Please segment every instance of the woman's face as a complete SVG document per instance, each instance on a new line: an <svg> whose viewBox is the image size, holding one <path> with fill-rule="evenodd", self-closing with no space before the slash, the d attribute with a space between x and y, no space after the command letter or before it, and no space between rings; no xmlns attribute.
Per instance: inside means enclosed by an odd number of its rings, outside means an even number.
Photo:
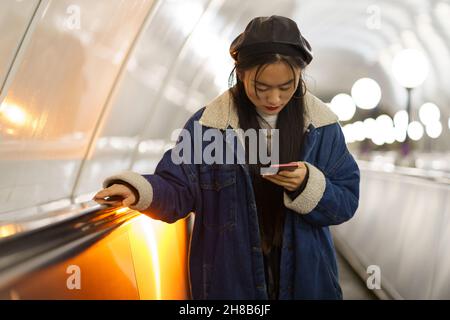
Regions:
<svg viewBox="0 0 450 320"><path fill-rule="evenodd" d="M257 66L244 72L242 79L246 93L251 102L255 105L257 111L266 115L274 115L279 113L286 105L290 100L295 92L300 78L300 68L294 68L294 74L291 68L286 62L281 61L275 63L266 65L261 68L255 82L255 75L258 68Z"/></svg>

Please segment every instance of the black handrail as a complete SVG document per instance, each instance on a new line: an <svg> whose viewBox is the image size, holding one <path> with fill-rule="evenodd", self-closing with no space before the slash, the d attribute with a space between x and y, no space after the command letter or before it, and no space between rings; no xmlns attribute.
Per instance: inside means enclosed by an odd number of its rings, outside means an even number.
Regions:
<svg viewBox="0 0 450 320"><path fill-rule="evenodd" d="M66 259L81 252L91 245L104 237L123 223L137 216L139 212L128 209L95 204L86 205L80 204L65 211L59 210L62 215L69 216L62 220L55 219L46 225L36 228L27 228L25 222L23 228L17 227L21 231L0 239L0 290L4 288L28 273ZM32 223L31 219L26 223Z"/></svg>

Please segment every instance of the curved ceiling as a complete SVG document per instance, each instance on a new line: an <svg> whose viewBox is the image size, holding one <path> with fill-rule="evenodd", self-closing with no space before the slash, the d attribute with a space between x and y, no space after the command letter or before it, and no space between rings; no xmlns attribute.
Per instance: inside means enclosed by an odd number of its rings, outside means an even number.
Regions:
<svg viewBox="0 0 450 320"><path fill-rule="evenodd" d="M405 48L415 48L421 50L427 57L430 68L428 77L421 87L415 89L412 105L417 107L428 100L440 105L443 115L449 116L450 96L450 44L450 5L448 1L407 0L385 1L375 1L361 0L357 2L346 0L337 2L329 0L316 1L306 0L297 3L293 16L299 24L302 31L312 44L317 59L311 65L309 75L318 83L317 90L323 97L335 94L336 90L349 92L352 85L359 77L370 76L379 82L383 90L382 103L395 110L403 109L406 104L406 92L393 78L391 71L391 63L396 53Z"/></svg>

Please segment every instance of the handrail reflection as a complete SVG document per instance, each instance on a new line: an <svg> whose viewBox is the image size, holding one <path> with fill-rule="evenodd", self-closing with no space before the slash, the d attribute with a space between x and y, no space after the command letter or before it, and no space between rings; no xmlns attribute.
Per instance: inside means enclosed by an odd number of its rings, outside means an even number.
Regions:
<svg viewBox="0 0 450 320"><path fill-rule="evenodd" d="M450 174L441 171L433 170L427 170L418 168L406 167L401 167L390 163L374 162L367 161L361 160L357 160L358 165L363 171L367 171L390 174L394 174L404 176L419 178L428 181L449 186L450 188Z"/></svg>
<svg viewBox="0 0 450 320"><path fill-rule="evenodd" d="M48 210L36 213L31 215L26 213L27 209L20 210L5 214L0 214L0 243L5 240L10 239L16 236L23 235L32 232L51 227L59 223L63 223L69 221L97 212L106 210L109 214L115 211L115 213L122 213L128 210L127 208L113 207L106 205L101 205L93 201L89 201L81 203L75 204L56 210ZM33 211L33 207L28 210Z"/></svg>

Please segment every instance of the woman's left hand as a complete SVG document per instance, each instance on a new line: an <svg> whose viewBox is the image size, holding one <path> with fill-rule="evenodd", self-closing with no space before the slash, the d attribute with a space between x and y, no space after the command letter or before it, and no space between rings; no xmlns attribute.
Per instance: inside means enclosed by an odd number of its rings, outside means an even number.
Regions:
<svg viewBox="0 0 450 320"><path fill-rule="evenodd" d="M307 171L306 165L302 162L298 162L298 168L293 171L289 171L285 170L281 171L276 174L272 175L263 175L262 177L274 183L283 187L287 190L292 192L298 189L303 182L305 178Z"/></svg>

